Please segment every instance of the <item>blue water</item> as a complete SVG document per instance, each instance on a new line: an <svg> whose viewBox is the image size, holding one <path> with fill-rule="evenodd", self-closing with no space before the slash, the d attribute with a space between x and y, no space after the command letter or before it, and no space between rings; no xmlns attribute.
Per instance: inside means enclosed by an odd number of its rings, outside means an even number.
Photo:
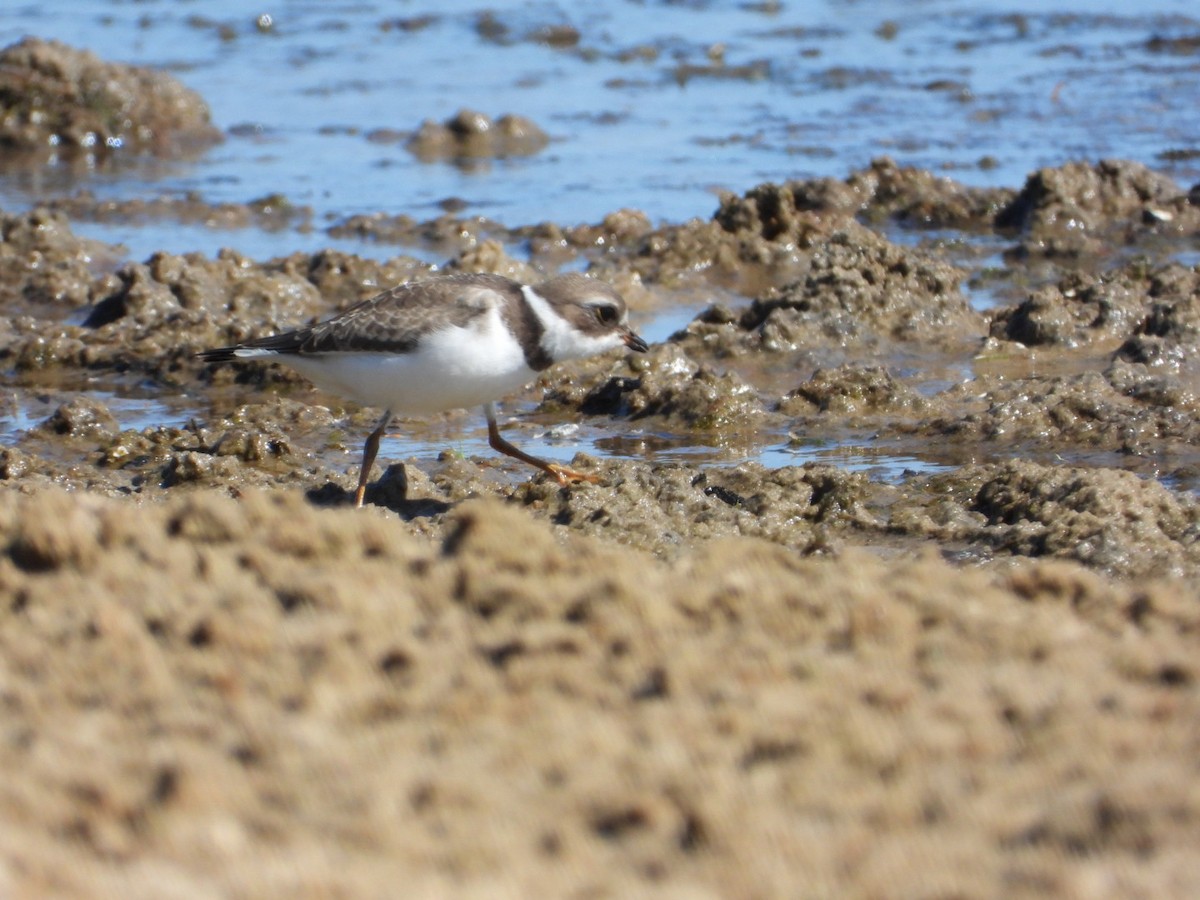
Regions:
<svg viewBox="0 0 1200 900"><path fill-rule="evenodd" d="M1150 52L1148 40L1200 32L1194 0L1015 2L879 0L773 3L665 2L521 3L500 5L493 18L507 30L501 39L482 37L478 24L489 5L471 2L277 2L248 6L238 0L9 0L0 16L0 43L32 34L91 49L105 59L165 67L205 97L228 140L197 161L95 170L82 181L99 196L127 198L195 191L205 200L243 202L274 192L314 208L316 234L121 225L89 227L94 235L123 242L135 258L158 249L211 251L229 245L258 258L323 245L322 228L349 214L379 212L433 218L446 197L466 200L466 212L510 224L592 222L621 207L638 207L660 222L712 214L718 189L741 191L765 180L846 174L882 154L978 185L1019 185L1031 170L1077 158L1123 157L1146 162L1188 184L1200 178L1200 160L1168 162L1160 154L1200 144L1200 120L1193 114L1200 78L1197 58ZM399 144L368 140L377 128L411 132L425 119L444 120L461 107L529 116L552 135L552 145L532 159L497 161L468 172L448 163L420 163ZM0 179L0 205L19 208L35 197L74 192L81 183L64 171ZM548 25L572 25L582 35L577 47L558 50L530 38ZM718 47L727 69L749 66L757 78L688 73L709 64ZM393 23L425 18L429 24L407 31ZM264 33L255 24L264 13L273 21Z"/></svg>

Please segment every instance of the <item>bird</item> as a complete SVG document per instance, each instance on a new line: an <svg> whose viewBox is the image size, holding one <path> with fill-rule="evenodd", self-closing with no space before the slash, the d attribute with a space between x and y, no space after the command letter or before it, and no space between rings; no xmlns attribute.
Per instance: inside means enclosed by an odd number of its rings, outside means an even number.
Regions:
<svg viewBox="0 0 1200 900"><path fill-rule="evenodd" d="M629 326L626 302L610 284L578 273L562 274L531 286L497 274L472 273L433 277L400 284L352 306L330 319L235 345L200 351L199 358L209 364L241 360L277 361L289 365L322 390L385 412L365 441L354 503L361 509L379 445L395 415L424 415L482 404L491 448L551 474L561 485L599 480L593 475L532 456L503 439L496 420L495 402L523 387L555 363L588 357L623 347L645 353L649 345Z"/></svg>

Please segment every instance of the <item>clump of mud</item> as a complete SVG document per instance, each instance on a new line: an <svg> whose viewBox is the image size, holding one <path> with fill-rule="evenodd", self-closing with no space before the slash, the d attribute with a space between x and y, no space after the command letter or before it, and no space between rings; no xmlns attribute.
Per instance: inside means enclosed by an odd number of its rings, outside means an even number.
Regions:
<svg viewBox="0 0 1200 900"><path fill-rule="evenodd" d="M198 151L221 140L221 133L211 125L209 110L201 97L167 74L146 68L104 62L90 52L30 37L0 51L0 146L36 164L60 157L87 157L102 161L119 151L169 156Z"/></svg>
<svg viewBox="0 0 1200 900"><path fill-rule="evenodd" d="M1033 172L1019 191L1008 188L975 188L882 158L843 180L827 178L761 184L740 195L725 193L712 221L731 234L758 237L771 244L804 247L852 219L876 226L892 223L910 229L954 229L973 234L990 232L1015 241L1009 253L1025 261L1054 260L1061 264L1077 264L1110 256L1115 248L1136 247L1162 253L1155 241L1186 238L1200 231L1200 208L1192 201L1190 192L1142 164L1128 161L1071 162Z"/></svg>
<svg viewBox="0 0 1200 900"><path fill-rule="evenodd" d="M1126 242L1140 232L1152 231L1194 235L1200 226L1200 211L1172 179L1153 172L1140 163L1108 159L1094 165L1077 161L1055 168L1042 169L1030 176L1021 192L995 217L996 228L1019 232L1018 251L1027 256L1092 257L1103 253L1111 241Z"/></svg>
<svg viewBox="0 0 1200 900"><path fill-rule="evenodd" d="M870 230L851 221L811 246L804 276L758 298L739 315L716 306L698 317L678 339L689 350L722 356L768 351L785 352L820 345L840 346L867 341L961 342L964 337L982 332L983 318L972 309L959 288L967 273L942 261L892 243Z"/></svg>
<svg viewBox="0 0 1200 900"><path fill-rule="evenodd" d="M1071 272L1054 284L1037 289L1015 306L999 308L992 318L989 331L992 337L1021 344L1027 347L1047 346L1076 347L1091 343L1103 344L1131 337L1147 318L1147 300L1150 296L1150 273L1143 262L1103 272Z"/></svg>
<svg viewBox="0 0 1200 900"><path fill-rule="evenodd" d="M1089 372L1059 376L1033 375L1027 377L983 376L931 399L926 408L928 417L909 422L908 428L942 443L986 444L997 452L1023 453L1076 452L1091 450L1153 455L1184 449L1200 437L1196 418L1200 405L1194 389L1186 389L1167 376L1153 376L1129 366L1115 366L1106 373Z"/></svg>
<svg viewBox="0 0 1200 900"><path fill-rule="evenodd" d="M1013 461L1003 464L964 468L909 485L911 493L892 507L889 527L898 533L937 535L940 540L977 544L1015 555L1072 559L1104 573L1129 577L1148 577L1194 573L1200 558L1200 505L1193 497L1173 492L1155 481L1114 469L1091 469ZM941 497L937 505L930 505L928 493Z"/></svg>
<svg viewBox="0 0 1200 900"><path fill-rule="evenodd" d="M576 410L585 415L626 417L635 425L687 432L702 443L706 434L724 441L750 440L767 425L769 415L757 391L737 375L697 363L677 346L668 344L653 348L648 354L629 357L616 364L601 361L563 366L544 377L548 388L538 409L547 412Z"/></svg>
<svg viewBox="0 0 1200 900"><path fill-rule="evenodd" d="M930 401L904 382L890 374L885 368L877 366L861 367L846 365L828 369L817 369L809 379L787 394L780 403L780 411L793 416L821 414L851 417L860 422L866 418L883 414L913 416L931 407Z"/></svg>
<svg viewBox="0 0 1200 900"><path fill-rule="evenodd" d="M497 158L529 156L541 151L550 140L543 130L526 117L507 113L494 120L481 112L463 109L443 123L426 120L407 142L407 148L420 159L427 162L439 161L466 162Z"/></svg>
<svg viewBox="0 0 1200 900"><path fill-rule="evenodd" d="M878 520L865 508L867 478L826 466L767 468L751 463L732 469L707 472L685 465L640 466L624 462L601 466L607 491L560 491L552 481L540 480L529 483L513 499L533 508L560 527L587 534L603 536L672 559L700 542L728 536L763 537L805 555L831 551L837 542L835 535L859 527L879 526Z"/></svg>
<svg viewBox="0 0 1200 900"><path fill-rule="evenodd" d="M976 229L988 227L997 212L1013 199L1013 191L1006 189L970 188L924 170L899 166L887 157L874 160L867 169L854 173L844 180L825 178L761 184L740 195L725 193L713 218L728 232L754 231L771 241L802 239L804 234L820 226L820 222L831 217L843 219L861 215L876 223L888 218L916 227Z"/></svg>
<svg viewBox="0 0 1200 900"><path fill-rule="evenodd" d="M107 258L115 262L115 251L99 242L82 239L75 235L66 216L39 208L23 214L8 214L0 211L0 300L6 312L0 328L11 328L14 317L28 312L60 320L66 311L78 310L90 301L96 276L96 265Z"/></svg>
<svg viewBox="0 0 1200 900"><path fill-rule="evenodd" d="M482 217L466 219L447 213L430 220L419 220L407 214L393 215L382 213L352 215L334 224L327 230L331 237L366 239L377 242L432 248L451 255L474 246L492 237L505 240L508 236L508 230L498 223Z"/></svg>
<svg viewBox="0 0 1200 900"><path fill-rule="evenodd" d="M276 194L267 195L242 203L206 203L194 192L182 197L164 196L147 199L99 199L91 191L83 190L69 197L55 198L45 204L46 209L64 213L72 219L105 222L124 222L143 223L162 219L187 224L199 224L215 229L259 228L268 231L294 229L301 232L311 230L312 207L294 204L286 197Z"/></svg>

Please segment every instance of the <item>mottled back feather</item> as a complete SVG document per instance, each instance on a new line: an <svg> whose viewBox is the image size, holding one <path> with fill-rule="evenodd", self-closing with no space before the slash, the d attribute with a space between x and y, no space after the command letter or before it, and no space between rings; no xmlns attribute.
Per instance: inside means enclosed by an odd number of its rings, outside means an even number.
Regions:
<svg viewBox="0 0 1200 900"><path fill-rule="evenodd" d="M499 299L495 294L519 295L520 285L502 276L471 274L402 284L353 306L331 319L282 333L248 341L234 347L206 351L202 357L212 362L232 358L234 349L256 349L285 354L311 354L348 351L404 353L413 351L433 320L448 326L464 327L487 312Z"/></svg>

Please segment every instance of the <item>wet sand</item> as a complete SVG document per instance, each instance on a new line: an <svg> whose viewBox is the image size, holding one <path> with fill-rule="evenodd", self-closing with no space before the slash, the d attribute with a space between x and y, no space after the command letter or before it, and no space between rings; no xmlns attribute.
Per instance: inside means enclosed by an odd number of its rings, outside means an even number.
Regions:
<svg viewBox="0 0 1200 900"><path fill-rule="evenodd" d="M677 895L682 896L1190 896L1200 884L1200 801L1194 775L1200 736L1200 504L1195 500L1199 272L1176 259L1194 243L1200 212L1188 190L1135 161L1080 163L1034 172L1024 184L983 190L881 160L847 177L768 184L724 196L711 219L657 226L630 209L583 227L550 222L514 229L475 220L360 220L355 228L435 243L473 232L444 267L525 277L573 263L613 283L643 315L711 295L713 303L646 356L596 359L554 369L522 398L532 411L508 427L518 444L529 423L604 429L626 457L577 457L602 483L563 488L504 460L451 453L410 465L407 498L393 469L377 468L365 511L348 509L358 450L374 416L318 394L282 368L201 366L194 352L323 316L433 267L407 255L382 263L331 250L270 260L166 254L107 266L105 249L74 234L72 220L147 213L95 202L0 214L0 348L11 407L50 410L0 448L0 693L5 707L0 804L0 893L29 896ZM850 441L929 464L895 479L825 463L775 467L655 459L658 445L761 449L765 435L797 445ZM148 386L187 405L181 423L126 429L102 393ZM409 426L443 436L472 426L465 414ZM1004 245L1002 270L977 262L979 236ZM152 210L170 220L205 214L200 200ZM982 310L970 298L985 287L996 302ZM526 240L528 260L504 250Z"/></svg>

